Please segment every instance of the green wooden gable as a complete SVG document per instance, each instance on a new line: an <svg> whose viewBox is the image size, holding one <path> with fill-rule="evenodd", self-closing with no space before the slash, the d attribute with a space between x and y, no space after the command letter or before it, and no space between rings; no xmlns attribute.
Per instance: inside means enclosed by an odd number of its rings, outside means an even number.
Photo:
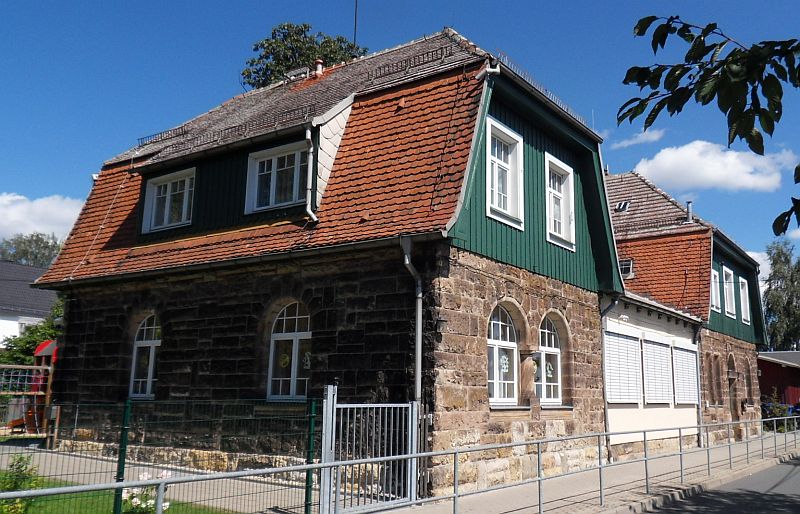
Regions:
<svg viewBox="0 0 800 514"><path fill-rule="evenodd" d="M622 292L622 283L618 271L616 253L603 183L598 144L556 116L543 104L502 77L488 77L487 89L478 118L471 162L461 210L452 229L449 233L455 246L593 291ZM486 116L492 117L521 135L523 139L524 230L517 229L487 216L486 173ZM574 184L575 246L574 252L547 241L546 212L545 151L573 168Z"/></svg>

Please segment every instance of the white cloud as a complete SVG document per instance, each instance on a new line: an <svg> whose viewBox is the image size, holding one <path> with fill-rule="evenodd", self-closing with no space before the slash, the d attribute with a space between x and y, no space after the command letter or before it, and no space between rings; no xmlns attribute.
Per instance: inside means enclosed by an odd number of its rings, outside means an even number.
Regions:
<svg viewBox="0 0 800 514"><path fill-rule="evenodd" d="M75 221L83 204L82 200L55 195L34 199L30 199L16 193L0 192L0 238L6 238L18 233L27 234L32 232L53 233L60 239L65 238Z"/></svg>
<svg viewBox="0 0 800 514"><path fill-rule="evenodd" d="M795 228L788 231L787 230L786 236L791 239L796 240L800 239L800 228Z"/></svg>
<svg viewBox="0 0 800 514"><path fill-rule="evenodd" d="M700 140L696 140L683 146L663 148L651 159L644 158L633 168L662 187L677 190L712 189L720 189L732 191L744 190L765 191L776 191L781 185L781 171L790 169L796 164L798 156L788 148L776 153L760 156L748 151L733 151L721 145Z"/></svg>
<svg viewBox="0 0 800 514"><path fill-rule="evenodd" d="M766 252L746 251L747 254L759 263L759 281L760 291L763 299L764 292L766 285L766 281L770 274L771 268L768 256Z"/></svg>
<svg viewBox="0 0 800 514"><path fill-rule="evenodd" d="M604 130L597 131L597 133L603 140L607 140L609 136L610 136L612 131L609 129L602 129Z"/></svg>
<svg viewBox="0 0 800 514"><path fill-rule="evenodd" d="M636 145L641 144L656 142L662 139L665 133L665 129L649 129L639 133L629 138L613 143L610 148L614 149L625 148Z"/></svg>

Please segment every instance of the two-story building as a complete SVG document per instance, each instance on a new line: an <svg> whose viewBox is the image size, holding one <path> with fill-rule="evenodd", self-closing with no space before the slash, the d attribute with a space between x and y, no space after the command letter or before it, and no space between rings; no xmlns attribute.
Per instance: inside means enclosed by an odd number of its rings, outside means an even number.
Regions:
<svg viewBox="0 0 800 514"><path fill-rule="evenodd" d="M37 284L65 295L65 328L55 388L58 401L263 398L287 401L319 396L325 384L339 383L339 397L351 401L403 401L419 397L433 414L432 449L604 430L600 295L622 293L601 167L600 138L548 91L448 28L432 36L327 69L321 67L239 96L179 126L147 138L103 165L88 199L58 259ZM531 457L514 452L497 459L469 462L464 469L475 483L488 484L530 475ZM446 486L450 467L445 461L433 469L433 488ZM564 460L547 464L560 470L576 466L583 450L576 447Z"/></svg>
<svg viewBox="0 0 800 514"><path fill-rule="evenodd" d="M27 326L38 324L46 318L57 299L54 292L30 288L31 284L46 271L42 268L19 264L12 262L0 260L0 348L6 338L15 337L21 334Z"/></svg>
<svg viewBox="0 0 800 514"><path fill-rule="evenodd" d="M701 422L708 423L757 419L760 415L756 354L756 346L765 343L765 329L758 284L758 263L719 229L693 214L691 206L685 207L638 173L633 172L605 176L621 268L626 290L657 301L702 321L692 339L699 356L700 382L699 401Z"/></svg>

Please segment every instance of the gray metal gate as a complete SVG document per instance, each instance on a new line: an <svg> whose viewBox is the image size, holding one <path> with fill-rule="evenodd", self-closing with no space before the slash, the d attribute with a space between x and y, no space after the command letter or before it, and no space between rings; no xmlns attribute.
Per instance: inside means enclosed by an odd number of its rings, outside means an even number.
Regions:
<svg viewBox="0 0 800 514"><path fill-rule="evenodd" d="M416 453L418 448L419 418L418 404L414 402L399 404L338 404L336 386L327 386L323 409L322 462L329 463L339 461L404 455ZM355 511L378 504L387 504L417 500L417 459L399 459L385 462L356 466L336 466L322 470L320 493L320 512L324 514Z"/></svg>

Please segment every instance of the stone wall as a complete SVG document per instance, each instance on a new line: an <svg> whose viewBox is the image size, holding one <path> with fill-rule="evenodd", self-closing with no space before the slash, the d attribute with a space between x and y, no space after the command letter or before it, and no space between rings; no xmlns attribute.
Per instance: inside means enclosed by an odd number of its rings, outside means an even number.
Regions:
<svg viewBox="0 0 800 514"><path fill-rule="evenodd" d="M761 393L759 389L757 373L757 355L754 345L727 335L704 328L701 332L701 351L700 360L702 383L701 398L703 402L702 415L703 423L707 424L720 422L754 420L761 419L760 401ZM710 437L715 440L727 439L727 428L721 427L717 430L712 430ZM731 437L740 438L745 427L741 424L732 432ZM757 426L751 425L750 434L756 433Z"/></svg>
<svg viewBox="0 0 800 514"><path fill-rule="evenodd" d="M440 247L437 257L438 274L431 285L426 354L430 372L426 378L433 408L432 451L481 444L503 443L603 431L604 407L601 365L601 324L596 293L455 248ZM498 304L509 310L519 334L519 349L523 356L538 347L538 330L545 314L556 320L562 346L563 406L542 407L524 373L517 408L489 408L487 381L487 326L491 313ZM463 456L461 481L467 490L536 476L536 446L521 446L492 452L471 453ZM546 475L573 470L597 460L597 441L593 438L543 446L542 466ZM445 457L432 461L431 479L434 492L445 491L452 487L452 459Z"/></svg>
<svg viewBox="0 0 800 514"><path fill-rule="evenodd" d="M128 397L133 339L139 323L149 314L156 313L162 324L162 342L158 352L155 400L191 399L195 400L264 399L266 392L270 334L276 314L289 302L302 301L310 311L313 340L312 384L310 396L321 397L324 385L338 383L342 401L408 401L413 375L414 282L403 264L400 246L214 270L116 282L68 291L65 310L66 328L55 376L54 391L57 402L121 401ZM420 258L425 260L424 248L419 248Z"/></svg>

